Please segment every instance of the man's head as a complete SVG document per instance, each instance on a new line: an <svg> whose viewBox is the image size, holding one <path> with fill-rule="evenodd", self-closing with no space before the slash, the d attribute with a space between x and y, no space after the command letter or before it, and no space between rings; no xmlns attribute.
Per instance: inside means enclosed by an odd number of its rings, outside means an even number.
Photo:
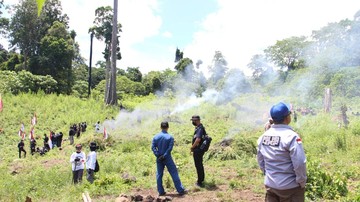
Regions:
<svg viewBox="0 0 360 202"><path fill-rule="evenodd" d="M90 147L90 151L94 151L98 148L96 142L91 142L89 146Z"/></svg>
<svg viewBox="0 0 360 202"><path fill-rule="evenodd" d="M80 152L82 148L82 145L81 144L77 144L75 147L77 152Z"/></svg>
<svg viewBox="0 0 360 202"><path fill-rule="evenodd" d="M281 102L277 104L272 106L271 110L270 108L270 113L271 117L273 120L275 124L289 124L291 120L291 115L290 117L291 112L289 108L285 103Z"/></svg>
<svg viewBox="0 0 360 202"><path fill-rule="evenodd" d="M198 126L200 123L200 116L198 115L193 115L191 119L189 120L193 122L191 123L195 126Z"/></svg>
<svg viewBox="0 0 360 202"><path fill-rule="evenodd" d="M169 127L169 125L167 121L163 121L162 123L161 121L160 128L163 130L167 130Z"/></svg>

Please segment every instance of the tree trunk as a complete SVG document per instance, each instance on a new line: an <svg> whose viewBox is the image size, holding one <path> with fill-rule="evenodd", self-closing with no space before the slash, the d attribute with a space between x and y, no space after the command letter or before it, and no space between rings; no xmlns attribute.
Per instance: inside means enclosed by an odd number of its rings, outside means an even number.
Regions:
<svg viewBox="0 0 360 202"><path fill-rule="evenodd" d="M110 84L109 86L110 82L109 83L110 79L110 72L111 68L110 57L110 53L109 55L106 59L105 76L105 82L106 80L105 89L105 95L104 102L107 103L107 101L110 89ZM110 52L110 48L106 49ZM109 47L111 46L109 43Z"/></svg>
<svg viewBox="0 0 360 202"><path fill-rule="evenodd" d="M117 14L118 0L114 0L114 7L113 24L112 31L111 50L111 69L109 77L109 90L106 101L106 104L113 105L117 105L116 83L116 62L117 58L116 56L117 38Z"/></svg>

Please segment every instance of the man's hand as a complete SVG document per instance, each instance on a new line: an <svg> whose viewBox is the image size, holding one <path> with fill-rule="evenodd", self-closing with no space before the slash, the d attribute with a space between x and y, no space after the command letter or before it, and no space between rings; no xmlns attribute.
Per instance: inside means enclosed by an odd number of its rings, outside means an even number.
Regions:
<svg viewBox="0 0 360 202"><path fill-rule="evenodd" d="M165 157L162 155L158 157L158 160L161 161L165 160Z"/></svg>

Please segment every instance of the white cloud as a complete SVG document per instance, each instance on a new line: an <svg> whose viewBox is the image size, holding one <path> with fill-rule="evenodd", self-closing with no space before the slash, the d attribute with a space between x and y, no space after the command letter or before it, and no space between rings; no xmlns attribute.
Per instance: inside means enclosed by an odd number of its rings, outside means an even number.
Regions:
<svg viewBox="0 0 360 202"><path fill-rule="evenodd" d="M163 32L162 35L163 37L168 38L172 38L172 36L173 36L171 32L167 31L165 32Z"/></svg>
<svg viewBox="0 0 360 202"><path fill-rule="evenodd" d="M160 16L156 15L155 13L158 8L157 0L119 0L118 5L118 22L122 24L122 33L120 33L120 46L123 59L117 63L120 68L125 68L129 66L143 66L148 58L140 52L135 51L134 45L141 43L148 38L159 34L159 30L162 23ZM103 6L109 6L113 7L113 0L62 0L63 12L69 15L70 21L70 29L74 29L77 33L77 40L80 46L82 56L88 59L90 52L90 36L88 33L88 29L92 26L95 15L96 8ZM103 60L102 52L104 48L104 44L94 38L93 49L93 65L99 60Z"/></svg>
<svg viewBox="0 0 360 202"><path fill-rule="evenodd" d="M182 48L185 57L190 57L195 63L199 58L205 63L201 65L201 69L205 69L212 59L216 50L221 51L228 62L230 68L240 68L244 69L253 55L260 53L267 47L274 44L278 40L293 36L310 35L312 30L317 30L331 22L337 22L346 18L352 19L353 15L360 9L360 1L356 0L257 0L248 1L217 0L219 7L217 11L203 17L204 21L199 22L199 30L193 34L193 40L185 43L189 44ZM125 69L129 66L134 67L139 67L143 73L153 70L162 70L166 68L173 68L174 64L169 58L173 58L176 45L150 41L153 36L171 37L177 33L159 31L168 29L162 23L162 18L159 14L159 0L119 0L118 7L118 21L123 25L120 41L120 46L123 59L118 62L118 67ZM113 0L61 0L63 11L70 17L70 29L74 29L77 33L77 40L80 46L82 56L88 59L90 52L90 36L87 29L92 26L95 15L95 9L101 6L113 6ZM93 51L93 65L99 60L103 60L102 52L104 47L103 43L94 38ZM144 47L150 43L154 47ZM149 53L148 49L155 50ZM191 3L190 0L183 3ZM17 0L11 2L19 2Z"/></svg>
<svg viewBox="0 0 360 202"><path fill-rule="evenodd" d="M312 30L317 30L331 22L337 22L346 18L352 19L353 15L360 9L360 1L352 0L335 0L331 1L321 0L314 1L310 0L294 1L296 0L260 0L244 1L218 0L220 10L207 16L203 22L200 30L194 34L193 41L185 48L184 53L194 60L201 59L204 61L204 66L210 63L216 50L221 51L227 60L230 68L239 68L244 69L249 62L251 57L255 54L261 53L268 46L275 44L276 40L281 40L288 37L305 35L310 36Z"/></svg>

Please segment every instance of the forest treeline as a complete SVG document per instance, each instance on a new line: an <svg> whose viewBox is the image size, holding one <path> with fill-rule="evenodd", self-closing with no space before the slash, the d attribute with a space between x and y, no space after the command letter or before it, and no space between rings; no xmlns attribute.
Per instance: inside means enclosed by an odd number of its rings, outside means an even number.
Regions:
<svg viewBox="0 0 360 202"><path fill-rule="evenodd" d="M166 96L173 96L178 92L200 96L208 89L215 89L220 92L224 92L224 96L241 93L258 92L274 95L278 93L277 89L286 87L289 93L297 93L310 99L319 99L323 94L323 88L330 87L335 95L347 97L360 96L360 91L357 87L360 83L360 10L351 19L345 19L338 22L331 22L318 30L314 30L310 36L295 36L278 41L252 57L247 67L252 71L252 76L246 76L240 69L245 67L229 67L225 57L220 50L216 51L212 60L212 64L207 67L209 72L207 77L197 69L202 65L202 60L194 61L178 49L175 50L175 62L173 66L160 71L151 71L145 74L140 71L140 67L128 67L124 69L117 68L116 90L119 99L128 94L139 96L154 94L160 94ZM80 55L80 48L76 38L76 32L69 29L70 18L63 12L60 0L47 0L39 16L36 3L32 0L22 0L16 5L9 7L1 0L0 3L1 11L11 10L12 15L8 18L0 12L0 31L1 37L6 38L9 44L0 44L0 93L38 92L40 90L46 93L68 94L83 98L88 97L89 69L84 58ZM104 60L96 62L96 67L92 68L90 86L93 96L104 98L107 73L106 67L110 64L110 44L112 29L112 7L100 7L94 11L94 24L89 29L89 33L106 44L103 52ZM122 59L119 46L116 54L118 60ZM121 21L118 26L118 31L121 35ZM118 35L118 45L122 39Z"/></svg>

